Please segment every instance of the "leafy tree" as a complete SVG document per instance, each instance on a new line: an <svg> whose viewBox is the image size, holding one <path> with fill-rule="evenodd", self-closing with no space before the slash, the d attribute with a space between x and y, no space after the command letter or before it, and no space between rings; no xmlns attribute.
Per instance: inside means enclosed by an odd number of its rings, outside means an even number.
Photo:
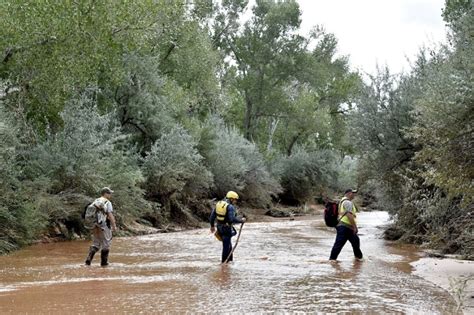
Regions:
<svg viewBox="0 0 474 315"><path fill-rule="evenodd" d="M0 38L0 49L3 53L0 71L0 76L7 81L6 93L9 107L20 106L25 109L28 118L43 131L48 124L56 131L62 124L59 115L66 100L90 86L95 86L101 89L120 83L123 73L123 56L144 49L151 49L157 34L163 32L176 13L183 12L183 4L178 1L162 1L154 2L134 1L98 2L93 0L53 2L41 1L9 1L1 1L0 10L3 14L0 23L2 34Z"/></svg>
<svg viewBox="0 0 474 315"><path fill-rule="evenodd" d="M276 113L286 104L286 98L283 89L298 70L299 56L304 50L306 40L295 33L300 24L300 12L298 4L294 1L277 2L269 1L258 1L253 9L253 15L250 21L246 22L241 33L232 32L237 28L235 24L229 23L230 31L224 28L216 39L219 48L232 58L236 65L231 67L232 71L236 75L235 80L236 88L245 105L243 116L243 127L244 135L248 140L253 139L257 136L256 131L259 121L264 117L270 117ZM232 12L239 12L243 2L236 3L229 1L224 4L233 8Z"/></svg>
<svg viewBox="0 0 474 315"><path fill-rule="evenodd" d="M433 184L443 189L452 197L463 196L466 205L474 202L474 187L473 183L474 173L474 158L472 154L474 150L474 99L472 74L474 53L474 42L472 36L474 21L472 14L474 9L470 8L467 13L456 22L458 27L456 31L457 39L453 53L446 49L441 50L436 56L435 62L431 62L426 69L427 79L422 95L416 103L414 114L416 118L416 123L411 129L410 134L421 147L416 156L417 162L425 166L423 177Z"/></svg>

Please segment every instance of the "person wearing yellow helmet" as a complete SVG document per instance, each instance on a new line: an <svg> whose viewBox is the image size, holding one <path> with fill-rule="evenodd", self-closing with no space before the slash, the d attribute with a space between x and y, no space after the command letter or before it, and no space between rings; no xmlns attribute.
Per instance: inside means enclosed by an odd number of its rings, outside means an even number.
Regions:
<svg viewBox="0 0 474 315"><path fill-rule="evenodd" d="M212 212L210 218L211 231L213 234L216 230L215 225L216 220L217 222L217 230L220 235L223 244L222 255L222 263L229 261L233 261L233 255L230 255L232 251L232 244L231 240L232 236L236 235L236 231L232 224L237 223L243 223L247 220L244 217L240 218L236 216L236 212L235 207L239 199L239 195L233 191L229 191L226 195L225 199L218 202ZM227 260L228 256L230 258Z"/></svg>

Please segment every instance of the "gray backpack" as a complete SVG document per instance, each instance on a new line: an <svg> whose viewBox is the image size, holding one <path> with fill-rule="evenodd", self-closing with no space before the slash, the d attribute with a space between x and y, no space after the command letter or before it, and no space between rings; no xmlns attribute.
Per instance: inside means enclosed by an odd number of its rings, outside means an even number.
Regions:
<svg viewBox="0 0 474 315"><path fill-rule="evenodd" d="M96 199L95 201L87 205L85 208L82 216L84 220L84 227L91 230L97 227L101 227L105 225L107 217L105 211L107 201L104 203Z"/></svg>

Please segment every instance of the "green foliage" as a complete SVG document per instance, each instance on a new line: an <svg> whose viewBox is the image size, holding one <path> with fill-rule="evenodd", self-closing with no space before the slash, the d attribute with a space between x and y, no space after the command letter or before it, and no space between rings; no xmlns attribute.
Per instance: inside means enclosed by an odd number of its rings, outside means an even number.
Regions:
<svg viewBox="0 0 474 315"><path fill-rule="evenodd" d="M50 125L55 132L61 125L59 114L67 100L89 86L96 86L102 89L112 88L120 83L124 72L123 57L136 51L151 51L161 39L159 35L167 33L173 28L175 21L181 21L185 13L185 6L183 1L128 1L98 2L93 0L52 2L46 1L17 1L9 0L0 2L2 36L0 38L0 51L4 52L0 70L0 77L8 80L11 100L17 102L25 109L29 119L41 130Z"/></svg>
<svg viewBox="0 0 474 315"><path fill-rule="evenodd" d="M299 148L292 155L285 157L281 157L276 163L275 172L280 175L283 192L280 197L284 202L292 204L301 204L313 200L316 195L320 195L330 187L336 188L337 182L337 168L336 161L339 159L330 151L326 151L308 152Z"/></svg>
<svg viewBox="0 0 474 315"><path fill-rule="evenodd" d="M276 113L285 106L287 101L283 91L287 84L298 70L297 64L299 56L304 50L305 39L293 32L298 29L300 22L300 11L297 3L293 1L280 2L266 1L258 1L253 10L253 18L243 26L243 32L236 34L231 31L221 33L218 39L220 48L231 58L236 62L236 69L232 65L228 74L234 74L235 84L245 104L243 119L243 126L244 136L248 139L254 139L257 135L256 131L259 116L268 117Z"/></svg>
<svg viewBox="0 0 474 315"><path fill-rule="evenodd" d="M405 134L404 130L413 124L411 113L415 96L420 94L419 86L415 83L417 79L408 77L402 78L393 75L386 69L378 69L378 73L370 78L370 84L362 89L357 100L357 109L352 112L349 117L349 125L351 129L351 139L360 155L357 183L375 196L376 201L371 207L381 209L394 213L402 206L404 180L400 177L401 173L414 156L415 146Z"/></svg>
<svg viewBox="0 0 474 315"><path fill-rule="evenodd" d="M206 124L210 129L204 128L207 135L207 145L202 146L203 154L206 158L206 166L212 173L214 177L214 184L213 193L216 197L221 198L230 190L236 191L242 195L242 200L248 204L256 206L265 206L269 204L271 200L271 196L280 192L280 185L269 173L262 156L255 145L247 140L234 128L226 126L219 118L213 117Z"/></svg>
<svg viewBox="0 0 474 315"><path fill-rule="evenodd" d="M159 70L160 58L151 56L147 57L135 55L130 55L125 58L125 73L123 79L123 83L108 95L104 93L105 98L113 99L115 105L117 117L124 132L132 136L131 141L136 144L141 152L149 151L153 143L159 138L163 131L172 127L177 117L182 116L182 113L185 109L181 103L186 100L186 96L174 83L159 75Z"/></svg>
<svg viewBox="0 0 474 315"><path fill-rule="evenodd" d="M43 176L48 178L50 183L48 191L52 194L67 191L92 196L96 196L101 187L110 186L116 191L117 199L113 201L118 209L122 210L122 215L138 214L145 210L147 206L142 200L144 192L137 187L144 180L138 165L138 158L122 144L125 138L113 124L113 115L102 115L98 112L95 101L91 97L94 93L82 94L79 99L71 101L61 114L65 127L59 132L50 136L32 151L26 174L32 178Z"/></svg>
<svg viewBox="0 0 474 315"><path fill-rule="evenodd" d="M474 202L474 162L472 153L474 149L474 105L472 72L474 56L472 33L474 23L470 1L447 1L444 16L451 30L450 45L441 47L438 51L423 51L414 64L412 72L399 78L392 77L385 71L374 78L370 87L362 91L357 110L352 115L354 135L362 157L359 166L359 180L374 190L377 199L375 207L388 210L396 214L397 224L402 232L402 240L419 243L428 243L449 253L456 252L471 256L474 241L471 215Z"/></svg>
<svg viewBox="0 0 474 315"><path fill-rule="evenodd" d="M38 211L34 204L34 200L38 194L42 192L41 186L26 180L20 180L22 170L21 166L18 162L21 150L18 141L20 137L19 129L16 125L12 116L7 113L1 103L0 104L0 145L0 189L0 254L13 250L18 246L27 244L32 241L39 231L45 227L46 219Z"/></svg>
<svg viewBox="0 0 474 315"><path fill-rule="evenodd" d="M460 198L451 199L440 189L426 184L424 178L418 175L417 171L407 171L404 176L405 182L405 186L403 190L403 204L400 208L397 215L397 225L404 232L402 238L407 241L417 243L428 243L434 248L442 249L446 253L458 253L466 256L472 258L472 249L474 246L474 238L472 234L474 226L471 216L473 208L472 204L468 207L462 206Z"/></svg>
<svg viewBox="0 0 474 315"><path fill-rule="evenodd" d="M0 3L1 18L0 110L0 252L31 241L49 224L80 225L78 205L95 196L101 186L111 186L116 192L113 200L119 219L133 220L145 216L160 221L164 216L151 211L161 207L171 214L196 205L208 197L222 198L229 189L237 191L247 205L266 207L276 196L289 203L303 203L318 195L357 185L375 196L374 207L396 214L406 240L437 243L448 251L468 251L471 245L470 225L462 223L473 203L474 127L472 72L474 59L472 43L473 13L471 0L447 0L443 16L450 30L449 45L436 51L422 51L410 74L395 76L382 68L365 85L358 73L350 72L348 58L337 54L337 38L317 25L308 37L299 36L301 13L297 1L256 1L249 12L247 0L199 1L85 1L66 2L6 0ZM244 11L252 15L242 23Z"/></svg>
<svg viewBox="0 0 474 315"><path fill-rule="evenodd" d="M32 161L29 175L33 178L44 174L52 180L51 189L52 194L69 189L92 194L99 190L101 178L101 174L97 172L101 161L106 159L107 153L111 151L113 147L111 143L112 137L110 116L100 116L90 95L84 95L77 100L70 103L61 114L65 128L56 134L50 134L47 139L32 152Z"/></svg>
<svg viewBox="0 0 474 315"><path fill-rule="evenodd" d="M474 41L471 35L473 30L474 19L472 14L464 18L470 27L465 29L466 34L458 34L465 39L452 55L449 51L442 51L436 56L436 60L427 65L425 72L427 77L421 97L417 100L414 115L416 115L416 123L410 130L410 134L421 147L416 156L417 162L425 166L423 176L429 182L444 190L452 198L462 196L465 206L474 202L474 157L472 153L474 149L474 84L472 78L472 72L466 69L474 69Z"/></svg>
<svg viewBox="0 0 474 315"><path fill-rule="evenodd" d="M203 158L196 149L197 143L182 127L178 126L162 135L155 143L144 159L143 170L146 177L146 182L145 184L148 194L164 202L170 199L173 195L185 192L187 187L192 186L194 191L188 191L193 195L199 195L199 192L206 191L212 184L212 176L205 168L202 163Z"/></svg>

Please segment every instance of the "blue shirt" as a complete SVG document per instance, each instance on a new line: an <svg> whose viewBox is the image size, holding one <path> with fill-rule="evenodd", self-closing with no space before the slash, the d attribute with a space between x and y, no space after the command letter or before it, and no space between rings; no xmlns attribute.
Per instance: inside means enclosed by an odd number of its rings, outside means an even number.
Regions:
<svg viewBox="0 0 474 315"><path fill-rule="evenodd" d="M243 221L235 215L236 212L234 206L227 200L225 201L228 203L225 220L226 223L243 223ZM214 208L210 216L210 221L211 227L214 227L214 225L217 215L215 208Z"/></svg>

